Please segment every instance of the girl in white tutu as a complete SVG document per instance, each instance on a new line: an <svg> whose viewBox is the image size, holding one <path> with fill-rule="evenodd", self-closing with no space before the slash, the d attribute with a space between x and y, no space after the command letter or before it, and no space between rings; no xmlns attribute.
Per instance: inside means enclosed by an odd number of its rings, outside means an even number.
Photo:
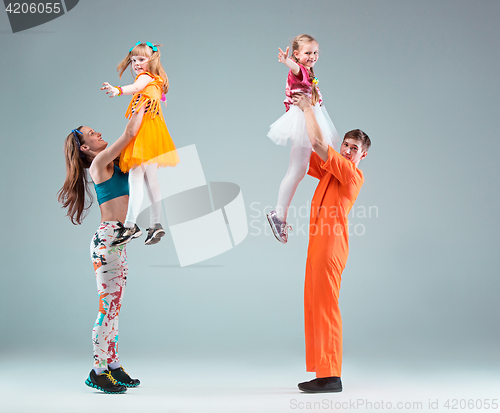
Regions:
<svg viewBox="0 0 500 413"><path fill-rule="evenodd" d="M300 182L306 174L309 161L312 151L312 147L307 134L304 115L301 109L293 104L292 95L296 93L302 93L309 97L314 108L316 118L322 130L325 140L329 145L338 149L341 140L326 110L322 104L322 97L318 87L318 80L315 76L313 68L318 58L318 43L313 37L306 34L302 34L293 39L292 46L292 55L288 56L289 46L284 53L279 47L278 60L290 69L288 75L286 87L286 98L284 102L287 112L271 125L267 136L278 145L286 145L289 140L291 141L291 152L288 170L280 186L276 209L266 215L275 236L281 242L286 244L288 237L288 229L291 229L286 220L289 207L297 187Z"/></svg>

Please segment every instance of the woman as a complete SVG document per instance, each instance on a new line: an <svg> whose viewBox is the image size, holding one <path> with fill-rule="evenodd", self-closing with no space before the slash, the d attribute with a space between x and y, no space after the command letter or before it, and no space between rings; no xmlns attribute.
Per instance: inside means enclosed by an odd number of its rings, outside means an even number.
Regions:
<svg viewBox="0 0 500 413"><path fill-rule="evenodd" d="M85 383L90 387L109 393L124 393L128 387L135 387L141 384L139 380L130 378L120 365L118 355L118 319L128 270L127 265L125 245L113 247L110 245L119 231L123 231L122 223L126 216L128 205L128 175L121 172L114 161L135 135L140 125L140 117L134 114L135 122L129 123L123 135L109 147L100 134L89 127L82 126L72 131L65 140L66 180L58 195L58 199L68 211L67 215L74 225L81 224L86 211L90 208L93 200L90 191L90 182L87 177L87 168L94 185L101 213L101 223L91 242L91 256L95 271L99 297L99 311L93 330L94 365Z"/></svg>

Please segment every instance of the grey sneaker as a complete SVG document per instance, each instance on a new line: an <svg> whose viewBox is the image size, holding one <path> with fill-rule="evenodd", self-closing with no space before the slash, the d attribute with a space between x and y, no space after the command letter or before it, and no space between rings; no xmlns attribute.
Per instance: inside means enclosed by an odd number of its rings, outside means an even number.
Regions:
<svg viewBox="0 0 500 413"><path fill-rule="evenodd" d="M131 239L139 237L142 233L142 232L136 223L133 228L127 228L120 224L119 227L118 233L115 239L111 244L111 246L117 246L122 245L128 243Z"/></svg>
<svg viewBox="0 0 500 413"><path fill-rule="evenodd" d="M152 228L148 228L147 231L148 231L146 240L145 241L145 245L152 245L158 243L165 234L165 232L160 223L158 223Z"/></svg>
<svg viewBox="0 0 500 413"><path fill-rule="evenodd" d="M276 211L272 211L266 214L268 221L277 240L286 245L288 238L288 230L293 230L291 226L284 221L279 220L277 216Z"/></svg>

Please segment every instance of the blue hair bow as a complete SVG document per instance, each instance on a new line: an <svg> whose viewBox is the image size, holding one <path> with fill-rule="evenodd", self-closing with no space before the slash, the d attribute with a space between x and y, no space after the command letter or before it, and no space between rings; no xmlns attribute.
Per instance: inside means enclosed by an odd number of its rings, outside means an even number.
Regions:
<svg viewBox="0 0 500 413"><path fill-rule="evenodd" d="M150 42L146 42L146 45L150 47L154 53L155 52L158 50L157 46L155 46ZM137 42L131 49L130 47L129 53L132 52L132 51L136 46L141 44L141 42Z"/></svg>
<svg viewBox="0 0 500 413"><path fill-rule="evenodd" d="M134 46L130 48L129 53L133 51L132 50L134 49L134 47L141 44L141 42L137 42Z"/></svg>
<svg viewBox="0 0 500 413"><path fill-rule="evenodd" d="M154 53L155 52L159 49L150 42L146 42L146 45L150 47Z"/></svg>

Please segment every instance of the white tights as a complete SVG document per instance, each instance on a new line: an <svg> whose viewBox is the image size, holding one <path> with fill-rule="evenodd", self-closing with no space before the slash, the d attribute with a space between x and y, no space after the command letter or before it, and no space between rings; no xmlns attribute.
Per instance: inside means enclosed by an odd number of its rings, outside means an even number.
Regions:
<svg viewBox="0 0 500 413"><path fill-rule="evenodd" d="M312 151L312 149L303 147L298 143L292 141L292 145L288 170L284 178L281 183L279 191L276 209L278 219L282 221L286 221L288 210L298 185L305 175L307 171L308 165Z"/></svg>
<svg viewBox="0 0 500 413"><path fill-rule="evenodd" d="M153 227L156 223L160 223L161 199L161 193L157 178L157 164L144 165L144 164L129 170L129 201L127 214L124 227L133 227L136 223L142 204L143 198L143 185L145 185L151 205L150 222L150 227Z"/></svg>

